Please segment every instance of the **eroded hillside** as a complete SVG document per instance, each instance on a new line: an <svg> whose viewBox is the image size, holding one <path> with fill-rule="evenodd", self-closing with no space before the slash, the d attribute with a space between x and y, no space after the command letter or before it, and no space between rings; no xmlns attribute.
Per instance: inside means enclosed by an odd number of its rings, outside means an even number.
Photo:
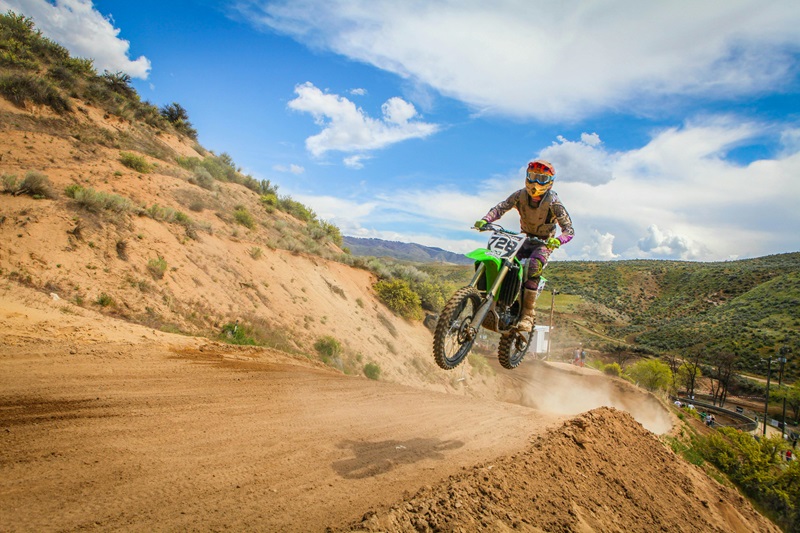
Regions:
<svg viewBox="0 0 800 533"><path fill-rule="evenodd" d="M434 372L426 352L431 336L421 323L398 318L377 300L371 288L376 279L370 272L330 259L345 255L331 241L309 231L308 223L264 204L263 196L241 184L215 180L201 187L194 173L175 161L213 157L189 139L166 133L155 134L144 126L109 116L75 102L83 111L61 116L41 107L19 108L0 98L2 153L0 175L17 177L20 181L31 171L45 176L51 187L51 197L0 194L0 275L46 292L70 306L86 307L160 329L216 337L236 324L259 343L316 357L320 355L313 345L321 339L334 339L342 348L327 361L345 372L359 374L367 363L379 365L383 378L443 389L451 386L448 379ZM125 151L84 139L78 132L92 131L104 138L144 138L158 146L147 151L163 155L160 159L142 152ZM80 201L64 192L76 187L127 202L123 208ZM122 164L120 154L133 154L147 162L148 172L140 172Z"/></svg>

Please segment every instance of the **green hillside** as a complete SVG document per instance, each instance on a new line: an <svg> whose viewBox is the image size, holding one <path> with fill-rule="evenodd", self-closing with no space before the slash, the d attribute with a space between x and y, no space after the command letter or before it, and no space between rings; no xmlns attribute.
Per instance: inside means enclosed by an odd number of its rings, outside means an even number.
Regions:
<svg viewBox="0 0 800 533"><path fill-rule="evenodd" d="M583 307L589 311L594 304L613 312L591 319L592 328L624 342L628 341L646 350L684 354L700 352L703 356L725 351L739 355L743 368L756 373L764 373L762 359L774 354L777 348L787 346L800 354L800 252L745 260L711 263L696 263L672 261L554 262L547 268L552 287L562 292L581 296L588 305ZM789 368L786 374L797 376L797 368Z"/></svg>
<svg viewBox="0 0 800 533"><path fill-rule="evenodd" d="M800 354L800 252L726 262L698 263L681 261L641 260L599 262L579 261L552 261L544 272L549 285L537 304L540 314L549 312L552 289L559 292L554 301L555 323L574 340L579 340L591 347L603 350L614 344L625 345L631 351L656 354L670 353L685 356L699 352L703 360L721 352L732 352L739 356L742 369L758 374L765 374L764 358L775 355L778 348L788 346L794 354ZM426 265L419 267L450 286L468 283L471 273L470 267ZM800 374L799 364L786 367L786 376L795 380Z"/></svg>

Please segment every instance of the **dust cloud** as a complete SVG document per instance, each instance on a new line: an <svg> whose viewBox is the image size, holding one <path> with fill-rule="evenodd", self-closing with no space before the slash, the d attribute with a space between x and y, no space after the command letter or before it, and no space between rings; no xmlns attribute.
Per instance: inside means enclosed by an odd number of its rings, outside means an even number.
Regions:
<svg viewBox="0 0 800 533"><path fill-rule="evenodd" d="M628 412L646 429L656 434L666 434L673 426L668 412L658 400L648 393L620 380L614 380L591 369L574 367L568 364L559 363L535 362L515 370L524 370L509 380L514 383L520 397L507 399L546 412L563 415L576 415L603 406L616 408Z"/></svg>

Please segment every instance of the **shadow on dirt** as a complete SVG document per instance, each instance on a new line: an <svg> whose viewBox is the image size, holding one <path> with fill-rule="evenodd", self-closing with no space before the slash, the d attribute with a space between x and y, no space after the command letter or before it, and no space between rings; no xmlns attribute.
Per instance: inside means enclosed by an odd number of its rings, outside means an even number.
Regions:
<svg viewBox="0 0 800 533"><path fill-rule="evenodd" d="M455 440L444 441L432 438L425 439L419 438L403 441L392 440L377 442L366 442L344 441L337 445L340 449L351 449L355 457L332 463L332 468L342 477L348 479L362 479L388 472L397 466L411 464L427 459L436 460L441 460L445 458L444 451L457 449L465 446L463 442Z"/></svg>
<svg viewBox="0 0 800 533"><path fill-rule="evenodd" d="M23 397L0 399L0 427L5 427L35 425L48 422L89 418L104 418L112 416L109 412L105 411L109 406L98 398L70 400Z"/></svg>

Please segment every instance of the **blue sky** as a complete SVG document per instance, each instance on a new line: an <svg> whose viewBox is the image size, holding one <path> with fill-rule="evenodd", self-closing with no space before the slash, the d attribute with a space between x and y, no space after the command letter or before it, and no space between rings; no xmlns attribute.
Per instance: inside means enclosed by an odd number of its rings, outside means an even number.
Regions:
<svg viewBox="0 0 800 533"><path fill-rule="evenodd" d="M544 156L557 166L556 190L572 216L577 236L553 255L553 259L677 259L714 261L800 251L800 9L795 1L761 1L521 0L300 0L176 1L0 0L0 8L31 16L40 30L78 56L94 58L96 69L130 73L141 98L159 106L178 101L187 110L204 148L230 154L243 171L258 179L267 179L349 235L415 242L463 253L482 245L484 237L469 229L473 222L523 184L523 170L529 160ZM500 220L508 228L519 228L515 211Z"/></svg>

